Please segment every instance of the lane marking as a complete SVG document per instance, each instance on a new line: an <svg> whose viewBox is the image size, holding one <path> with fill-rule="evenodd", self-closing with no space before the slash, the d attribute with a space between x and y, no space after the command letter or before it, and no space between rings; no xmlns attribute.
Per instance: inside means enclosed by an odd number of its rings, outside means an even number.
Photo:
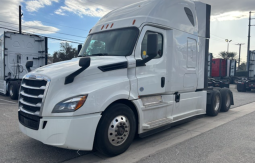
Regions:
<svg viewBox="0 0 255 163"><path fill-rule="evenodd" d="M4 113L3 115L9 118L12 118Z"/></svg>
<svg viewBox="0 0 255 163"><path fill-rule="evenodd" d="M17 102L9 101L10 100L5 100L0 98L0 100L5 101L10 103L19 104Z"/></svg>
<svg viewBox="0 0 255 163"><path fill-rule="evenodd" d="M16 104L4 103L0 103L0 105L17 105L17 102Z"/></svg>

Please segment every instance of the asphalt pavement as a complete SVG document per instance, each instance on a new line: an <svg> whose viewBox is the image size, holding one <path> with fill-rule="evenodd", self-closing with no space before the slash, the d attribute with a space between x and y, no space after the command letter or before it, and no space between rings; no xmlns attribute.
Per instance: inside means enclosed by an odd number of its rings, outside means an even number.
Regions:
<svg viewBox="0 0 255 163"><path fill-rule="evenodd" d="M82 158L88 155L93 154L97 155L97 152L90 152L78 151L63 149L58 148L45 145L40 142L28 137L19 131L18 124L18 117L17 112L18 108L17 101L11 100L7 97L0 95L0 158L0 162L35 162L40 163L65 162L74 161L81 158L82 162L87 162L86 160L82 160ZM216 139L220 138L216 136L216 138L211 137L207 141L206 136L201 138L201 142L203 141L204 143L198 143L192 139L197 139L207 133L197 136L196 137L186 141L185 142L181 142L174 147L175 148L171 147L164 152L169 151L171 155L175 153L172 150L179 146L180 151L178 155L186 152L191 150L190 157L197 154L201 155L204 151L206 156L200 156L204 158L208 159L208 153L216 150L205 150L206 149L199 146L206 145L211 146L207 148L227 150L221 146L213 147L209 142ZM177 137L181 134L185 134L185 131L175 132L179 129L170 129L162 133L157 134L148 138L135 140L133 148L130 148L129 151L133 151L137 143L143 148L144 142L153 140L159 143L169 138L162 135L169 135L172 137ZM231 108L235 110L235 107L244 105L250 103L255 102L255 92L238 93L232 85L231 90L233 91L235 102L235 106ZM155 161L156 160L149 160L153 156L157 161L160 160L158 156L162 156L161 160L167 162L168 159L163 158L165 154L161 151L150 157L146 157L141 160L141 162L148 161ZM243 135L239 135L244 137L239 137L239 139L247 138L247 139L252 137L252 134L243 127ZM246 125L246 122L241 120L241 124L244 126L251 126L252 124L252 120L248 120ZM235 134L233 129L233 132L229 132L233 138L233 140L238 139L238 134ZM217 128L207 132L215 131L226 125ZM222 142L218 140L214 142L221 144ZM221 130L219 130L219 134L224 134ZM185 143L190 143L193 145L188 144L185 148ZM247 117L252 117L253 113ZM245 136L246 131L249 133ZM193 121L197 122L200 120L195 120ZM188 157L184 157L184 161ZM133 162L131 158L129 162ZM199 149L204 149L201 152ZM172 158L173 162L176 159ZM250 141L249 144L253 145ZM196 144L192 144L193 141Z"/></svg>
<svg viewBox="0 0 255 163"><path fill-rule="evenodd" d="M255 129L254 125L255 121L255 112L252 113L225 124L200 135L170 147L154 154L146 157L137 162L139 163L200 163L255 163Z"/></svg>

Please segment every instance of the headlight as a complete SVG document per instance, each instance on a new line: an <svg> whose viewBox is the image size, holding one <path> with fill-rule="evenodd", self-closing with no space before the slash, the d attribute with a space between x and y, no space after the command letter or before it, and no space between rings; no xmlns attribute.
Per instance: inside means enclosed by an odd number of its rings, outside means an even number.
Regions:
<svg viewBox="0 0 255 163"><path fill-rule="evenodd" d="M52 112L53 113L60 113L69 112L73 112L77 110L82 107L85 102L87 98L87 95L83 95L85 96L79 96L68 99L57 104L54 108Z"/></svg>

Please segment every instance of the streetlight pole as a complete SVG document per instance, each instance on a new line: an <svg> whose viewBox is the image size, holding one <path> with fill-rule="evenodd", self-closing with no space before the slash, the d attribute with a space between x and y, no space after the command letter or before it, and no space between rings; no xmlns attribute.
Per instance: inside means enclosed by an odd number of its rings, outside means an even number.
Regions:
<svg viewBox="0 0 255 163"><path fill-rule="evenodd" d="M240 66L240 60L241 50L241 46L245 44L243 43L239 43L235 45L239 45L239 55L238 66L238 70Z"/></svg>
<svg viewBox="0 0 255 163"><path fill-rule="evenodd" d="M227 46L227 53L229 53L229 43L233 41L231 40L226 39L225 41L228 43Z"/></svg>

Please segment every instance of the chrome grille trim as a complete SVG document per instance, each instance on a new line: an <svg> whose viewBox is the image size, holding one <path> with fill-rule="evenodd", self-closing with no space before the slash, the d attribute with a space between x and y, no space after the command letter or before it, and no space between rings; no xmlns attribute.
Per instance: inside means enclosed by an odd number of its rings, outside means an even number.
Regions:
<svg viewBox="0 0 255 163"><path fill-rule="evenodd" d="M21 86L25 88L32 89L41 90L45 90L46 88L46 86L38 87L27 86L26 84L22 84Z"/></svg>
<svg viewBox="0 0 255 163"><path fill-rule="evenodd" d="M22 82L20 90L19 99L19 110L20 110L28 114L40 116L42 116L42 112L46 96L49 86L51 81L50 78L44 75L26 74L28 75L24 76ZM44 87L44 85L40 87L35 87L26 85L25 82L27 80L34 81L40 81L44 80L46 85ZM26 106L38 108L38 111L33 112L32 110L31 112L31 108L26 108L30 110L27 110L23 107L28 107ZM25 99L32 102L34 98L35 102L35 103L38 102L36 105L23 100ZM32 91L31 93L33 94L28 94L29 90L31 90ZM24 89L28 90L28 91L24 92ZM35 91L39 91L37 96L37 92ZM33 92L34 90L35 92L35 93ZM25 78L26 80L24 80Z"/></svg>
<svg viewBox="0 0 255 163"><path fill-rule="evenodd" d="M20 102L23 104L34 107L40 107L41 109L41 103L35 104L37 105L26 102L21 98L19 101Z"/></svg>
<svg viewBox="0 0 255 163"><path fill-rule="evenodd" d="M25 112L25 113L38 116L41 114L38 112L32 113L34 112L30 112L22 108L24 107L20 106L19 109L19 111Z"/></svg>
<svg viewBox="0 0 255 163"><path fill-rule="evenodd" d="M43 97L43 95L36 96L27 94L23 91L21 91L20 94L24 96L34 98L38 98L42 99Z"/></svg>

